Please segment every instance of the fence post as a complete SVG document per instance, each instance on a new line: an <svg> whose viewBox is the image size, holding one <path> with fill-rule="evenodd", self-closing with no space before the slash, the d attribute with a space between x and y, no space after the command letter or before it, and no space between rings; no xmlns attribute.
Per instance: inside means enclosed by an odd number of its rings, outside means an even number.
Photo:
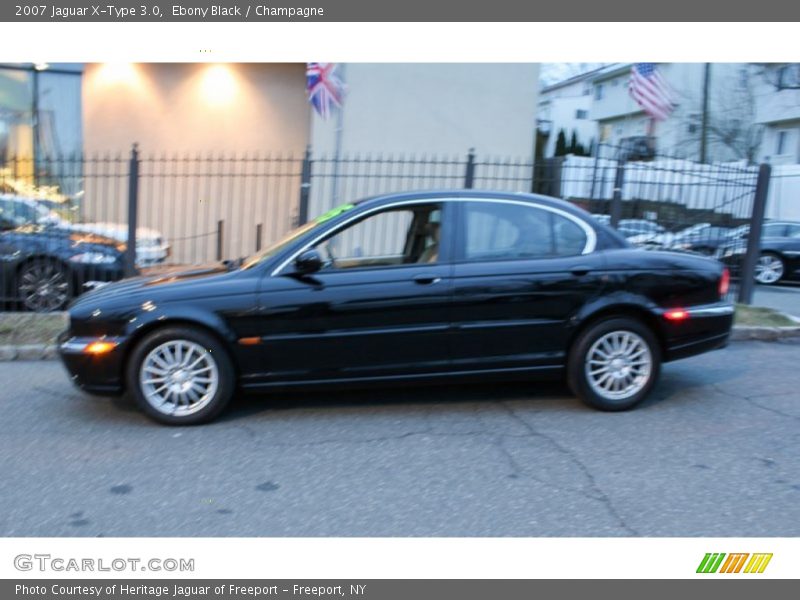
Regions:
<svg viewBox="0 0 800 600"><path fill-rule="evenodd" d="M470 148L468 153L464 181L464 189L472 189L474 185L475 165L475 152L474 148Z"/></svg>
<svg viewBox="0 0 800 600"><path fill-rule="evenodd" d="M610 214L610 226L616 229L618 225L621 215L621 210L622 192L624 183L625 159L619 159L617 163L613 193Z"/></svg>
<svg viewBox="0 0 800 600"><path fill-rule="evenodd" d="M138 198L139 168L139 159L138 144L134 143L132 147L129 165L128 190L128 228L127 245L124 260L124 269L125 275L129 277L137 274L136 266L137 234Z"/></svg>
<svg viewBox="0 0 800 600"><path fill-rule="evenodd" d="M747 249L742 265L738 298L738 302L751 305L754 286L755 267L760 253L760 243L762 227L767 199L771 173L771 166L767 164L760 164L754 196L753 206L747 240Z"/></svg>
<svg viewBox="0 0 800 600"><path fill-rule="evenodd" d="M309 200L310 196L312 167L311 152L310 145L306 149L303 161L301 174L300 194L298 212L298 225L304 225L308 220Z"/></svg>
<svg viewBox="0 0 800 600"><path fill-rule="evenodd" d="M217 234L216 239L217 243L216 252L216 261L223 261L223 244L224 224L224 220L218 220L217 225Z"/></svg>

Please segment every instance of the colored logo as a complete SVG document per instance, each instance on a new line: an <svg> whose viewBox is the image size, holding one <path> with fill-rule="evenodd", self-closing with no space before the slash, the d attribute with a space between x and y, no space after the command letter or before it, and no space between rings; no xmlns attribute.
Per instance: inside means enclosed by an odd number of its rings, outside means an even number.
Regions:
<svg viewBox="0 0 800 600"><path fill-rule="evenodd" d="M723 553L706 553L696 570L697 573L763 573L770 561L773 555L772 553L733 553L729 554Z"/></svg>

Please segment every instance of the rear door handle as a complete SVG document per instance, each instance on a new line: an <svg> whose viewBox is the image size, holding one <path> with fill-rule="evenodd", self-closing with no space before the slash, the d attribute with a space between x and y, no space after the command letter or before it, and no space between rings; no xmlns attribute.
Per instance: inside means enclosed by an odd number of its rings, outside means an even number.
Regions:
<svg viewBox="0 0 800 600"><path fill-rule="evenodd" d="M592 269L588 266L584 265L580 265L574 267L570 269L571 273L576 276L582 276L588 274Z"/></svg>
<svg viewBox="0 0 800 600"><path fill-rule="evenodd" d="M432 275L417 275L412 278L414 282L420 285L432 285L437 283L441 281L441 277Z"/></svg>

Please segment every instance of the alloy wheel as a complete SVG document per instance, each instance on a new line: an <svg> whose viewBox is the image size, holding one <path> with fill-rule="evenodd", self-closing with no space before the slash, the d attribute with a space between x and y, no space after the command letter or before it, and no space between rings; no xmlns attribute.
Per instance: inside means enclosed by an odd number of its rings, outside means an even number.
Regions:
<svg viewBox="0 0 800 600"><path fill-rule="evenodd" d="M755 274L755 278L758 283L767 284L773 284L780 280L783 276L784 268L783 263L779 257L769 254L765 254L760 256L756 265Z"/></svg>
<svg viewBox="0 0 800 600"><path fill-rule="evenodd" d="M651 375L653 359L648 343L639 335L631 331L622 331L608 332L594 342L586 355L584 367L587 381L594 392L604 398L611 400L623 400L638 394L647 384Z"/></svg>
<svg viewBox="0 0 800 600"><path fill-rule="evenodd" d="M211 402L215 395L219 386L219 369L216 361L209 350L197 343L187 340L171 340L155 347L146 356L139 371L139 384L146 400L155 409L162 414L181 417L193 414L201 410Z"/></svg>
<svg viewBox="0 0 800 600"><path fill-rule="evenodd" d="M21 272L18 287L19 295L25 307L29 310L37 312L46 312L60 309L65 305L69 297L69 283L64 269L56 263L50 262L35 262L25 267Z"/></svg>

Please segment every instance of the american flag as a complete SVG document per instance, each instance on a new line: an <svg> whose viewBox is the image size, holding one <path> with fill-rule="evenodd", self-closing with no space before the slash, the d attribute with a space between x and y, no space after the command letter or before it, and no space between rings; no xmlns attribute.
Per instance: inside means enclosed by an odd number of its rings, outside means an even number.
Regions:
<svg viewBox="0 0 800 600"><path fill-rule="evenodd" d="M307 81L307 92L309 101L323 119L327 119L330 115L333 107L341 107L343 98L344 84L337 75L335 63L307 63L306 77Z"/></svg>
<svg viewBox="0 0 800 600"><path fill-rule="evenodd" d="M634 100L642 107L647 114L657 120L664 120L669 117L675 106L673 93L669 85L656 68L655 63L637 63L632 66L629 91Z"/></svg>

